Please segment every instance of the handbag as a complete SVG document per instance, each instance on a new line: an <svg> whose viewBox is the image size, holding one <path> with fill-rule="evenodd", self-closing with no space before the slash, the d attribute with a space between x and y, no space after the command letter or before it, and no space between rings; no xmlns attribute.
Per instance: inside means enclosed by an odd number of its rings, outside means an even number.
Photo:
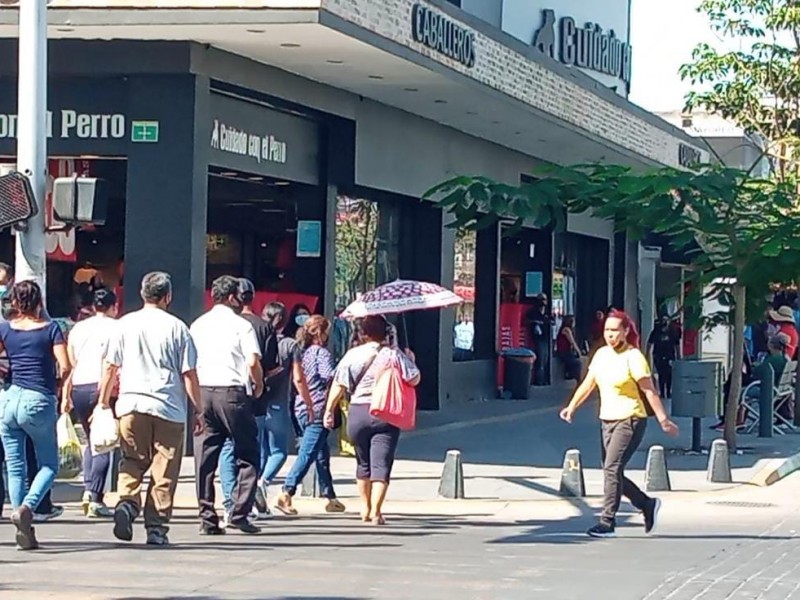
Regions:
<svg viewBox="0 0 800 600"><path fill-rule="evenodd" d="M70 479L75 477L81 472L83 461L83 454L78 436L70 416L63 412L58 419L56 426L59 461L59 470L57 476L60 479Z"/></svg>
<svg viewBox="0 0 800 600"><path fill-rule="evenodd" d="M119 425L111 409L107 409L102 407L98 404L93 411L89 440L91 451L93 455L98 455L110 452L119 446L120 439L119 434Z"/></svg>
<svg viewBox="0 0 800 600"><path fill-rule="evenodd" d="M349 393L345 391L345 398L343 398L333 411L333 426L331 430L338 430L343 425L343 413L341 407L341 402L349 402ZM354 381L353 392L357 389L364 377L371 367L380 352L380 347L366 364L358 376ZM328 384L328 388L326 394L326 398L334 381L332 379Z"/></svg>
<svg viewBox="0 0 800 600"><path fill-rule="evenodd" d="M635 382L639 396L640 400L644 406L645 412L648 418L655 416L655 413L646 396L642 391L639 385L637 380L634 379L628 358L626 355L626 363L629 377Z"/></svg>
<svg viewBox="0 0 800 600"><path fill-rule="evenodd" d="M403 380L399 365L392 364L380 373L372 393L372 398L370 408L370 415L406 431L414 429L415 424L417 400L416 389Z"/></svg>

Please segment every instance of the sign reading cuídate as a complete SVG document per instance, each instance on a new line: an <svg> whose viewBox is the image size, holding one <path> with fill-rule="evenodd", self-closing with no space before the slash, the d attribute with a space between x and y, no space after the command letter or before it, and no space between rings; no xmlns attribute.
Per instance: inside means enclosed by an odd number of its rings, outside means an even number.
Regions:
<svg viewBox="0 0 800 600"><path fill-rule="evenodd" d="M624 40L617 38L613 30L606 31L597 23L587 23L580 27L572 16L561 17L557 22L554 9L544 9L542 13L542 25L534 35L532 45L544 53L566 65L583 68L615 77L623 81L628 91L631 83L632 51L631 46Z"/></svg>
<svg viewBox="0 0 800 600"><path fill-rule="evenodd" d="M475 66L476 52L475 33L452 20L446 16L416 2L412 9L412 36L414 40L462 64L468 68Z"/></svg>

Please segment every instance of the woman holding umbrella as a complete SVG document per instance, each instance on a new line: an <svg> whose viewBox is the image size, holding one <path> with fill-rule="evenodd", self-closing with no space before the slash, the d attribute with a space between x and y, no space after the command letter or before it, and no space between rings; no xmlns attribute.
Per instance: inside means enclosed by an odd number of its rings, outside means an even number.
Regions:
<svg viewBox="0 0 800 600"><path fill-rule="evenodd" d="M421 376L413 352L399 350L394 339L398 335L383 315L404 313L408 311L439 308L460 304L463 300L450 291L431 283L399 280L379 287L365 294L342 313L343 318L356 318L355 330L359 343L347 352L337 367L327 401L324 419L325 427L334 428L335 412L346 395L350 397L347 432L355 447L357 463L356 477L362 504L361 514L363 522L384 525L383 506L388 488L400 431L398 427L375 417L371 413L372 396L380 375L387 368L395 368L405 384L415 387L419 384ZM409 342L402 317L404 343Z"/></svg>
<svg viewBox="0 0 800 600"><path fill-rule="evenodd" d="M409 349L404 352L387 346L387 338L390 331L389 324L383 316L368 316L355 325L361 343L347 352L337 367L328 397L324 420L325 427L334 428L334 413L345 394L349 395L348 435L354 444L357 462L356 476L362 505L361 515L363 521L381 525L385 523L382 510L389 484L395 454L400 434L399 428L372 416L370 412L373 391L381 371L393 363L399 366L403 380L411 386L418 386L420 379L420 373L414 361L414 355Z"/></svg>

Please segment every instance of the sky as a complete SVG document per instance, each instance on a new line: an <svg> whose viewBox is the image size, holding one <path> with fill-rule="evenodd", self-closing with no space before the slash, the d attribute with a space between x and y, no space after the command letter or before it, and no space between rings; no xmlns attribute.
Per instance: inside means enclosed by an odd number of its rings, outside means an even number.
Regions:
<svg viewBox="0 0 800 600"><path fill-rule="evenodd" d="M652 112L664 112L683 108L683 100L689 88L688 82L682 82L678 73L680 66L690 60L692 50L698 43L705 42L718 45L718 40L710 29L706 16L695 11L701 0L632 0L631 21L631 43L633 51L631 101Z"/></svg>

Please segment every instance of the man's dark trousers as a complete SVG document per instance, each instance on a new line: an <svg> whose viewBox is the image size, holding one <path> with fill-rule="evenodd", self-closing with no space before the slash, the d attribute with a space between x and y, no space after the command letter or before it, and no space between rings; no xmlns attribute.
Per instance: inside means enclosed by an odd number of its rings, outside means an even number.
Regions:
<svg viewBox="0 0 800 600"><path fill-rule="evenodd" d="M229 438L233 440L237 474L236 483L232 493L233 511L229 521L233 524L244 523L249 517L255 500L260 454L256 421L253 411L252 400L246 393L244 387L201 387L204 431L195 437L195 454L197 477L197 493L200 519L205 526L218 526L219 520L215 508L215 476L223 444Z"/></svg>

